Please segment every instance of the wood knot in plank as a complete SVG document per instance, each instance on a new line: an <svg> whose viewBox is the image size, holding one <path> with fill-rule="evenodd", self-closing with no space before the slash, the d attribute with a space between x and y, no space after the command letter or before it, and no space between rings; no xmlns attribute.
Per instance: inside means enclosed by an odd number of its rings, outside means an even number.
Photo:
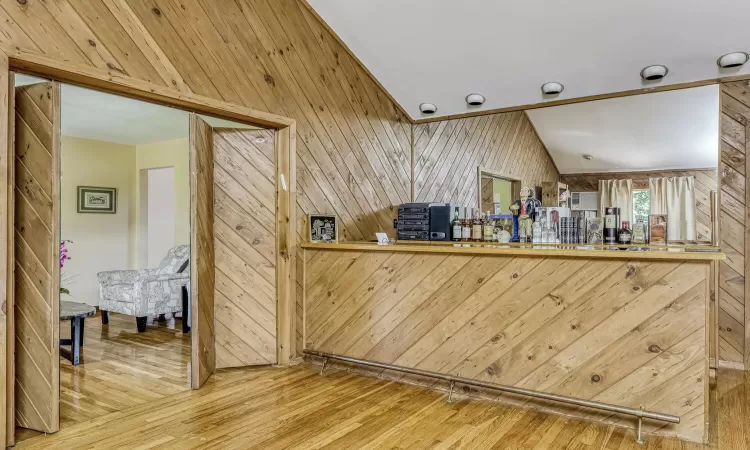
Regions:
<svg viewBox="0 0 750 450"><path fill-rule="evenodd" d="M27 0L16 0L19 5L25 5L27 4Z"/></svg>
<svg viewBox="0 0 750 450"><path fill-rule="evenodd" d="M591 381L595 383L599 383L601 380L601 379L600 375L596 374L595 374L591 376Z"/></svg>
<svg viewBox="0 0 750 450"><path fill-rule="evenodd" d="M494 376L500 371L495 363L493 363L485 369L485 373L486 373L491 376Z"/></svg>
<svg viewBox="0 0 750 450"><path fill-rule="evenodd" d="M512 276L513 279L517 279L519 276L519 274L517 273L513 273Z"/></svg>
<svg viewBox="0 0 750 450"><path fill-rule="evenodd" d="M92 39L90 39L87 41L90 46L95 47L96 47L96 42Z"/></svg>
<svg viewBox="0 0 750 450"><path fill-rule="evenodd" d="M161 16L162 13L161 12L159 8L154 7L152 10L153 14L157 16Z"/></svg>
<svg viewBox="0 0 750 450"><path fill-rule="evenodd" d="M626 277L627 278L629 278L635 275L637 271L637 267L634 265L630 264L627 266Z"/></svg>
<svg viewBox="0 0 750 450"><path fill-rule="evenodd" d="M648 347L649 352L654 353L659 353L661 352L661 348L657 344L653 344Z"/></svg>

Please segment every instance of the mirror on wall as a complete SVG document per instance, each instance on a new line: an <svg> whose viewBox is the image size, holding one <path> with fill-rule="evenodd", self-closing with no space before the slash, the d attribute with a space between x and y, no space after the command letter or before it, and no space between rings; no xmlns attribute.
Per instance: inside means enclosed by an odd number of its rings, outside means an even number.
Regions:
<svg viewBox="0 0 750 450"><path fill-rule="evenodd" d="M492 215L510 214L509 208L512 203L519 199L520 185L520 181L506 177L496 172L479 167L478 170L478 203L482 212L488 212Z"/></svg>
<svg viewBox="0 0 750 450"><path fill-rule="evenodd" d="M602 244L653 244L715 245L718 226L719 167L719 86L713 85L700 87L570 104L525 111L557 170L559 176L527 186L509 179L502 174L478 170L478 200L482 210L494 212L495 203L499 203L503 213L507 213L507 205L520 199L521 188L528 188L533 201L520 200L534 206L529 218L521 218L518 239L522 242L533 242L537 228L549 228L554 237L548 239L551 243ZM721 192L722 202L744 202L744 194L727 186ZM720 164L731 173L741 173L744 167L733 168L731 157ZM526 162L519 160L514 167L516 171Z"/></svg>

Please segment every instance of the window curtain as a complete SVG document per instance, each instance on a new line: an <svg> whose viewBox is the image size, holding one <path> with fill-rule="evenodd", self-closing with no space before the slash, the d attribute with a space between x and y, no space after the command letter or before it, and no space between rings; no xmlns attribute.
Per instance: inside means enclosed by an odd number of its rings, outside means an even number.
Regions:
<svg viewBox="0 0 750 450"><path fill-rule="evenodd" d="M696 240L696 214L695 181L693 176L686 177L649 178L650 196L650 204L651 214L667 214L667 236L669 240Z"/></svg>
<svg viewBox="0 0 750 450"><path fill-rule="evenodd" d="M615 207L620 208L620 215L621 221L629 221L632 228L633 220L633 191L631 178L624 180L599 180L599 216L604 218L604 209L607 207Z"/></svg>

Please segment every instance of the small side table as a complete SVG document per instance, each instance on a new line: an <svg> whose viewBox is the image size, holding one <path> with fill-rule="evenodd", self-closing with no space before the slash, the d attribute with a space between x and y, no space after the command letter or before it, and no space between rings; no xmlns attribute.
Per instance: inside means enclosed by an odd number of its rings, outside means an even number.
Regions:
<svg viewBox="0 0 750 450"><path fill-rule="evenodd" d="M83 345L84 335L84 319L94 315L96 311L95 307L86 304L66 301L60 301L60 320L71 320L71 339L60 339L60 354L67 359L74 365L79 365L80 359L80 349ZM63 347L63 345L70 345L71 349L69 350Z"/></svg>

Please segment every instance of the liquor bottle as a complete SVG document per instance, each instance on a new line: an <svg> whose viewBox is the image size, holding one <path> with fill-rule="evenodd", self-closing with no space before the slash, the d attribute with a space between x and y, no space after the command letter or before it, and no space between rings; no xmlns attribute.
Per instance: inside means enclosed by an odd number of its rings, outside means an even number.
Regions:
<svg viewBox="0 0 750 450"><path fill-rule="evenodd" d="M471 237L472 241L477 242L482 242L483 229L482 222L480 217L479 212L475 212L474 218L472 222L472 228Z"/></svg>
<svg viewBox="0 0 750 450"><path fill-rule="evenodd" d="M542 223L539 221L535 221L532 226L532 242L536 244L537 243L541 243L543 239L542 232Z"/></svg>
<svg viewBox="0 0 750 450"><path fill-rule="evenodd" d="M483 226L483 242L492 242L495 228L494 221L490 219L489 214L489 210L485 214Z"/></svg>
<svg viewBox="0 0 750 450"><path fill-rule="evenodd" d="M463 242L467 242L471 240L471 219L467 218L463 218L461 221L461 239Z"/></svg>
<svg viewBox="0 0 750 450"><path fill-rule="evenodd" d="M617 244L617 230L618 232L616 221L617 220L616 211L614 207L607 207L604 211L604 244Z"/></svg>
<svg viewBox="0 0 750 450"><path fill-rule="evenodd" d="M643 217L639 216L636 220L635 226L632 231L632 235L631 242L634 244L646 244L646 234Z"/></svg>
<svg viewBox="0 0 750 450"><path fill-rule="evenodd" d="M629 221L622 221L622 227L619 231L618 235L620 244L629 245L631 243L633 234L630 229L630 225Z"/></svg>
<svg viewBox="0 0 750 450"><path fill-rule="evenodd" d="M459 217L459 208L455 208L455 213L454 218L452 222L452 241L461 241L462 237L462 225L461 221Z"/></svg>

